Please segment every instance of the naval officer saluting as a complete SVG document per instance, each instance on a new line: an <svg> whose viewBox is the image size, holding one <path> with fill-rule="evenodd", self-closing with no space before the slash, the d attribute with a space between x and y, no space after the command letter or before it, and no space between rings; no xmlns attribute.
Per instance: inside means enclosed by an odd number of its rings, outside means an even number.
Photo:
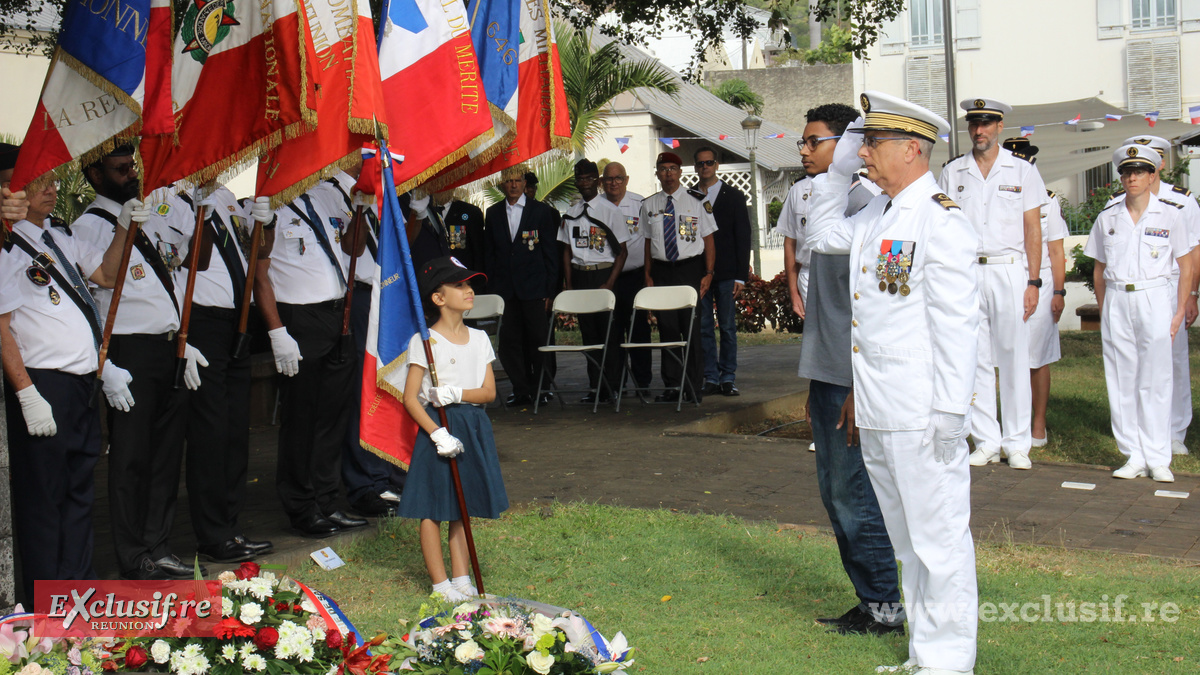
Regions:
<svg viewBox="0 0 1200 675"><path fill-rule="evenodd" d="M927 675L974 672L977 629L977 587L973 543L970 528L970 479L966 448L976 363L976 334L979 322L975 231L958 206L940 191L927 165L934 142L950 125L929 110L879 92L865 92L859 99L867 120L849 127L838 142L829 171L813 180L808 237L813 253L850 254L851 342L855 414L864 460L898 559L902 562L902 586L910 630L909 659L903 666L881 668L882 672L905 670ZM851 218L844 217L851 178L864 159L870 179L884 192Z"/></svg>

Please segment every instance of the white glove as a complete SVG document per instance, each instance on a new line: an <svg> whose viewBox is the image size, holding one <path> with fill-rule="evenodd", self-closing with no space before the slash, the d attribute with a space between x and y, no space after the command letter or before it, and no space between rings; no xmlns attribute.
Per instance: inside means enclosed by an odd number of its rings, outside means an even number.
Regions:
<svg viewBox="0 0 1200 675"><path fill-rule="evenodd" d="M415 212L417 219L424 219L428 218L428 207L431 201L428 195L417 197L415 192L414 192L410 202L410 208Z"/></svg>
<svg viewBox="0 0 1200 675"><path fill-rule="evenodd" d="M285 327L281 327L268 332L271 342L271 346L275 359L275 363L278 373L291 377L298 373L299 361L303 359L298 344L290 335Z"/></svg>
<svg viewBox="0 0 1200 675"><path fill-rule="evenodd" d="M122 205L122 210L118 217L118 225L124 229L128 229L131 222L135 221L141 223L147 222L151 212L149 208L139 200L135 198L129 200Z"/></svg>
<svg viewBox="0 0 1200 675"><path fill-rule="evenodd" d="M376 204L375 196L356 190L352 192L352 206L357 207L361 206L365 209L369 209Z"/></svg>
<svg viewBox="0 0 1200 675"><path fill-rule="evenodd" d="M953 461L962 442L967 416L934 410L931 414L930 420L923 437L922 444L927 445L932 442L935 461L948 465Z"/></svg>
<svg viewBox="0 0 1200 675"><path fill-rule="evenodd" d="M429 394L431 404L437 407L442 407L453 404L462 403L462 397L463 391L461 387L450 385L445 386L431 387Z"/></svg>
<svg viewBox="0 0 1200 675"><path fill-rule="evenodd" d="M437 448L438 455L448 458L453 458L464 451L464 447L461 441L455 437L451 435L445 427L439 427L430 436Z"/></svg>
<svg viewBox="0 0 1200 675"><path fill-rule="evenodd" d="M263 223L269 223L273 218L273 212L270 206L270 197L264 196L260 196L255 198L251 208L251 214L255 221Z"/></svg>
<svg viewBox="0 0 1200 675"><path fill-rule="evenodd" d="M847 181L864 163L858 154L864 142L864 136L861 132L864 123L861 116L846 128L836 145L829 169L831 175Z"/></svg>
<svg viewBox="0 0 1200 675"><path fill-rule="evenodd" d="M128 386L133 379L130 373L126 370L116 366L108 359L101 374L102 388L110 407L127 413L135 403L134 399Z"/></svg>
<svg viewBox="0 0 1200 675"><path fill-rule="evenodd" d="M185 347L185 354L186 364L184 374L184 380L188 389L195 391L200 387L201 383L200 377L198 371L198 365L201 367L207 367L209 363L200 351L188 343Z"/></svg>
<svg viewBox="0 0 1200 675"><path fill-rule="evenodd" d="M35 386L31 385L16 392L26 422L28 433L32 436L43 436L47 437L56 435L57 429L51 405L40 395Z"/></svg>
<svg viewBox="0 0 1200 675"><path fill-rule="evenodd" d="M26 198L26 193L23 191L13 193L7 187L0 189L0 194L3 198L2 204L0 204L0 216L14 223L26 219L28 212L29 201Z"/></svg>

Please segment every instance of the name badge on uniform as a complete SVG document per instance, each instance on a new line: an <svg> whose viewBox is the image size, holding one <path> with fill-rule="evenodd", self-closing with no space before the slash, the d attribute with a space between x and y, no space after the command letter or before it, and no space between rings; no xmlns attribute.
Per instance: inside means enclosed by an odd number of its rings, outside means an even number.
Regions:
<svg viewBox="0 0 1200 675"><path fill-rule="evenodd" d="M631 235L638 233L639 225L639 217L630 216L626 218L626 222L628 230Z"/></svg>
<svg viewBox="0 0 1200 675"><path fill-rule="evenodd" d="M907 283L910 278L915 242L898 240L882 240L876 266L877 277L880 291L905 296L909 295L911 290Z"/></svg>
<svg viewBox="0 0 1200 675"><path fill-rule="evenodd" d="M37 286L41 287L45 287L50 284L51 278L48 272L40 266L32 265L27 270L26 274L30 281Z"/></svg>
<svg viewBox="0 0 1200 675"><path fill-rule="evenodd" d="M572 238L574 243L574 247L582 249L587 248L589 243L588 238L584 235L580 226L577 225L572 227Z"/></svg>
<svg viewBox="0 0 1200 675"><path fill-rule="evenodd" d="M1022 186L1018 185L1001 185L997 188L1002 192L1021 193L1022 191Z"/></svg>
<svg viewBox="0 0 1200 675"><path fill-rule="evenodd" d="M1170 229L1156 228L1151 228L1147 227L1145 230L1145 235L1148 236L1164 238L1169 238L1170 233Z"/></svg>

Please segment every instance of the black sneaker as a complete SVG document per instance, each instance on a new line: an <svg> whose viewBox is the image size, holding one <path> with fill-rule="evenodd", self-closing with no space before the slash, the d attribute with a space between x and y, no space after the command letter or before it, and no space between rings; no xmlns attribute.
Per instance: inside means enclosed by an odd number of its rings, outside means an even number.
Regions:
<svg viewBox="0 0 1200 675"><path fill-rule="evenodd" d="M818 623L827 626L843 626L873 618L871 614L861 609L860 606L856 605L839 617L834 618L828 617L821 617L814 619Z"/></svg>

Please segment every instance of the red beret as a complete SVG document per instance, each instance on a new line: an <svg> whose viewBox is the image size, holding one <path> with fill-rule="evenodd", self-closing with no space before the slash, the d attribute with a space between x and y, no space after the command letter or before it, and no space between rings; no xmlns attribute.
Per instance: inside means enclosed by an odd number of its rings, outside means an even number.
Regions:
<svg viewBox="0 0 1200 675"><path fill-rule="evenodd" d="M666 163L673 163L682 167L683 162L679 156L672 152L663 152L658 155L655 166Z"/></svg>

